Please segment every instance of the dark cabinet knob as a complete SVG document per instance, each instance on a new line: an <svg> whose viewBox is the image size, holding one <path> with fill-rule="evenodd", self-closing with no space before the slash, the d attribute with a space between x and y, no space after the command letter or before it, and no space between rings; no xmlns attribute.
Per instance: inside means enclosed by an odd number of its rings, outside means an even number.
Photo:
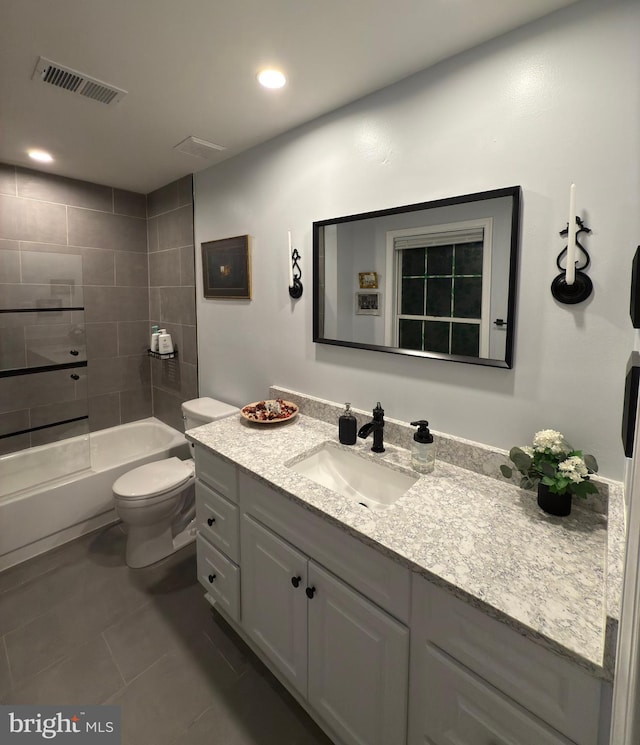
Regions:
<svg viewBox="0 0 640 745"><path fill-rule="evenodd" d="M207 519L207 523L210 527L211 526L216 522L215 518L211 517Z"/></svg>
<svg viewBox="0 0 640 745"><path fill-rule="evenodd" d="M315 593L316 589L315 587L308 587L304 590L308 598L311 599L313 598Z"/></svg>
<svg viewBox="0 0 640 745"><path fill-rule="evenodd" d="M298 588L300 584L301 580L301 576L296 576L291 578L291 582L294 588Z"/></svg>
<svg viewBox="0 0 640 745"><path fill-rule="evenodd" d="M72 349L69 353L73 356L78 356L79 354L78 350Z"/></svg>
<svg viewBox="0 0 640 745"><path fill-rule="evenodd" d="M217 575L215 574L211 574L209 575L208 576L208 580L211 584L216 579Z"/></svg>
<svg viewBox="0 0 640 745"><path fill-rule="evenodd" d="M79 380L80 376L76 374L71 374L70 377L75 381Z"/></svg>

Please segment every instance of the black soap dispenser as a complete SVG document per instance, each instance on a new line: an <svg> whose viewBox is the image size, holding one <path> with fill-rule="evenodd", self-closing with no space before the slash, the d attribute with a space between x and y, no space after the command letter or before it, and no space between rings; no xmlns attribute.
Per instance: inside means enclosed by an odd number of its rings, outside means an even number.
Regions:
<svg viewBox="0 0 640 745"><path fill-rule="evenodd" d="M357 422L356 418L352 412L350 403L345 403L345 410L339 418L339 442L346 445L353 445L356 443L357 435Z"/></svg>
<svg viewBox="0 0 640 745"><path fill-rule="evenodd" d="M413 437L411 452L411 467L415 470L421 473L429 473L434 470L435 462L435 448L434 439L428 428L429 422L425 420L412 421L411 426L417 426L418 428Z"/></svg>

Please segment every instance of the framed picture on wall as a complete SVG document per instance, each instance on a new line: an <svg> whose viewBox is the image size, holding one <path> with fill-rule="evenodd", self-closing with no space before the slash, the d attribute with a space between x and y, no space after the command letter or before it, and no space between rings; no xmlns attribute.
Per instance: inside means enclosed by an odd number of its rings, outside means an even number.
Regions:
<svg viewBox="0 0 640 745"><path fill-rule="evenodd" d="M251 299L251 271L248 235L234 237L201 243L203 275L203 289L205 298L231 299Z"/></svg>
<svg viewBox="0 0 640 745"><path fill-rule="evenodd" d="M361 315L380 315L381 301L381 293L377 292L356 292L355 313Z"/></svg>
<svg viewBox="0 0 640 745"><path fill-rule="evenodd" d="M358 272L359 280L359 285L360 289L378 289L378 276L376 272Z"/></svg>

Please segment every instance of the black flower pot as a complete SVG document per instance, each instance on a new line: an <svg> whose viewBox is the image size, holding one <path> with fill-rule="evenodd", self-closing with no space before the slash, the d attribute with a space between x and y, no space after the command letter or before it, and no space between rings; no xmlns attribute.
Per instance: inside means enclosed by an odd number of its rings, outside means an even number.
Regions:
<svg viewBox="0 0 640 745"><path fill-rule="evenodd" d="M538 483L538 492L537 501L540 508L547 513L556 516L568 516L571 512L572 501L570 492L561 495L551 492L548 486L541 483Z"/></svg>

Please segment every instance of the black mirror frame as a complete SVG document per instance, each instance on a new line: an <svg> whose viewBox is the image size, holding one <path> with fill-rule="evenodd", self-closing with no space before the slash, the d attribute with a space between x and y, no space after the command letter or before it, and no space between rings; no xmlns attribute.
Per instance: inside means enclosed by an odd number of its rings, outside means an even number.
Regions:
<svg viewBox="0 0 640 745"><path fill-rule="evenodd" d="M502 368L513 369L516 314L516 298L520 233L521 186L515 186L402 206L381 210L313 222L313 342L337 346L363 349L423 358ZM320 289L320 232L325 226L422 210L493 199L503 197L512 197L510 260L508 286L508 316L505 323L506 331L505 360L501 360L406 349L323 338L320 327L322 316Z"/></svg>

